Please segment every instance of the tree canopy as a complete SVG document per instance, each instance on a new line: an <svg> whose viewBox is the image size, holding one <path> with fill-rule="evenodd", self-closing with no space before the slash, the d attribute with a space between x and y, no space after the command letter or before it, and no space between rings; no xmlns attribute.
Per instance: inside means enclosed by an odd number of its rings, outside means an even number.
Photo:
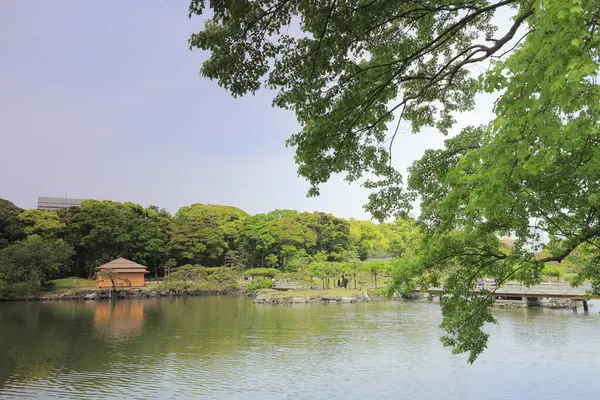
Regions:
<svg viewBox="0 0 600 400"><path fill-rule="evenodd" d="M90 200L82 202L81 206L55 211L37 210L23 210L0 198L1 245L0 250L0 284L24 282L43 286L48 279L71 276L92 278L98 266L119 257L124 257L147 266L154 277L185 275L182 266L225 267L239 276L260 275L262 270L271 273L306 271L314 261L334 263L348 259L360 251L364 258L388 254L388 245L394 233L381 224L340 218L321 212L299 212L295 210L275 210L265 214L250 215L241 209L230 206L198 204L181 207L174 216L155 206L145 207L129 202L100 201ZM363 225L370 227L363 241L357 241L354 233ZM28 252L32 253L30 258L24 256Z"/></svg>
<svg viewBox="0 0 600 400"><path fill-rule="evenodd" d="M0 249L1 249L10 243L23 237L24 235L22 223L16 218L23 210L16 206L10 201L4 199L0 199Z"/></svg>
<svg viewBox="0 0 600 400"><path fill-rule="evenodd" d="M17 242L8 246L0 251L0 287L5 284L35 282L39 283L42 288L45 288L49 280L59 277L66 269L67 263L71 255L71 249L61 240L48 239L35 236L25 241Z"/></svg>
<svg viewBox="0 0 600 400"><path fill-rule="evenodd" d="M413 258L403 256L393 277L396 289L435 282L441 272L450 274L444 285L451 295L442 299L444 343L458 352L468 352L471 363L486 346L488 337L482 330L483 324L495 321L490 310L494 296L472 296L474 278L487 275L501 283L516 278L529 285L540 280L546 262L560 262L576 256L586 264L574 283L590 278L596 293L600 293L600 174L599 89L598 85L600 0L497 0L431 0L396 2L373 0L259 0L210 1L192 0L189 16L212 12L201 31L191 36L189 46L211 52L200 71L236 96L253 93L263 87L276 91L274 105L295 111L303 130L292 134L287 144L295 147L299 174L313 184L309 194L318 195L318 186L339 172L352 182L364 176L375 176L364 185L377 191L370 196L367 208L379 220L393 213L407 213L416 197L421 201L419 222L425 235L412 246L420 249ZM499 95L494 107L494 118L487 125L466 127L440 150L430 150L411 167L406 185L391 163L393 141L402 120L410 124L414 133L431 126L446 134L453 125L456 114L473 108L475 95L481 91ZM504 247L501 237L511 236L514 245ZM545 244L542 233L551 237ZM543 247L547 255L538 256Z"/></svg>
<svg viewBox="0 0 600 400"><path fill-rule="evenodd" d="M190 36L190 47L210 51L210 56L200 69L203 75L216 81L235 96L253 93L263 87L277 91L273 105L296 112L303 129L290 137L288 144L295 147L299 173L313 185L309 194L318 195L318 185L328 180L333 173L343 173L349 181L354 181L368 173L380 178L370 182L367 186L385 185L385 190L373 196L372 211L378 210L381 202L400 210L409 204L401 195L401 176L390 167L390 151L396 131L389 132L388 125L395 119L409 121L414 132L430 125L446 133L454 121L453 113L472 109L474 95L480 87L477 77L468 73L469 67L506 51L505 47L538 6L531 1L515 0L498 1L434 0L396 2L372 0L306 0L216 1L191 0L190 16L203 14L210 8L210 18L206 18L204 29ZM518 15L501 30L492 21L496 10L508 7Z"/></svg>

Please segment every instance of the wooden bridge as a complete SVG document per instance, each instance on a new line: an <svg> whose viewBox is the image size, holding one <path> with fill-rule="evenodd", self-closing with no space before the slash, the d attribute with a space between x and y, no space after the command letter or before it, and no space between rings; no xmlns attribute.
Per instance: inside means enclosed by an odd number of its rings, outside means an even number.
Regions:
<svg viewBox="0 0 600 400"><path fill-rule="evenodd" d="M568 282L552 283L543 283L533 286L527 287L519 283L509 282L498 288L492 285L487 284L480 288L474 290L473 294L485 292L492 292L495 298L501 300L509 300L525 302L530 305L535 305L539 303L540 299L549 298L570 299L575 308L578 302L582 302L584 311L588 311L588 299L600 299L600 296L594 296L588 297L586 293L592 289L591 284L585 284L577 288L571 287ZM276 281L272 288L283 291L292 290L298 290L311 289L308 285L297 282ZM431 287L427 292L433 295L444 295L446 292L443 287L437 288Z"/></svg>
<svg viewBox="0 0 600 400"><path fill-rule="evenodd" d="M474 294L480 293L484 291L491 292L496 299L515 300L520 300L529 304L536 304L541 298L550 298L571 299L575 308L577 302L581 301L583 304L584 311L588 311L588 299L599 299L600 296L587 296L588 291L591 290L591 284L586 284L576 288L571 286L566 282L561 283L544 283L528 287L518 283L507 283L498 288L489 285L485 285L481 288L473 291ZM442 295L446 292L443 288L430 288L427 292L431 294Z"/></svg>

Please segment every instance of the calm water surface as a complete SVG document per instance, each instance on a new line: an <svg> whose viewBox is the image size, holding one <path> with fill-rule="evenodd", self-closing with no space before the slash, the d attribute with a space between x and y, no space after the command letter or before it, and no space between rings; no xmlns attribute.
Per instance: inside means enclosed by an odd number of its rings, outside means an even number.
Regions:
<svg viewBox="0 0 600 400"><path fill-rule="evenodd" d="M408 302L373 302L365 304L276 306L256 306L245 298L222 297L98 302L0 303L0 398L77 399L97 398L282 399L559 399L573 398L590 399L600 397L600 317L597 304L588 315L566 311L532 310L497 311L499 325L490 327L491 339L488 350L470 367L463 356L454 356L439 343L440 312L437 304Z"/></svg>

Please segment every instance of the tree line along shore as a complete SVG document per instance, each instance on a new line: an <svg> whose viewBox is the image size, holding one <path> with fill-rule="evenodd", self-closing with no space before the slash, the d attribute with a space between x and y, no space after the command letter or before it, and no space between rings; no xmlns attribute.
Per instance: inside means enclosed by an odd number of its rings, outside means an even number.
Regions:
<svg viewBox="0 0 600 400"><path fill-rule="evenodd" d="M293 210L277 210L264 214L251 215L238 208L230 206L199 204L181 207L174 215L155 206L145 207L137 204L90 200L83 202L81 206L51 211L35 209L23 210L7 200L0 199L0 297L23 296L48 293L92 286L96 267L120 256L149 267L150 287L160 281L163 290L222 291L241 287L249 291L270 288L278 280L292 281L309 289L343 287L349 289L379 288L386 285L396 266L395 259L410 258L418 251L423 232L414 219L407 217L384 223L340 218L323 212L300 212ZM548 265L546 273L558 278L575 270L574 265L560 268Z"/></svg>
<svg viewBox="0 0 600 400"><path fill-rule="evenodd" d="M76 207L51 211L35 209L23 210L7 200L0 199L0 294L7 295L12 292L24 294L67 286L86 286L94 276L96 267L115 258L122 257L147 266L150 280L170 277L171 282L180 278L192 282L199 279L206 283L209 269L227 270L236 280L247 276L250 269L266 269L271 272L254 274L253 286L266 286L266 276L287 274L287 279L302 279L315 276L322 280L321 284L332 288L334 279L348 270L369 273L375 287L381 274L389 274L392 265L387 259L407 253L418 230L413 219L407 218L384 224L341 218L322 212L300 212L293 210L277 210L264 214L251 215L238 208L230 206L199 204L181 207L174 215L155 206L145 207L137 204L89 200ZM189 273L190 268L202 266L204 272Z"/></svg>

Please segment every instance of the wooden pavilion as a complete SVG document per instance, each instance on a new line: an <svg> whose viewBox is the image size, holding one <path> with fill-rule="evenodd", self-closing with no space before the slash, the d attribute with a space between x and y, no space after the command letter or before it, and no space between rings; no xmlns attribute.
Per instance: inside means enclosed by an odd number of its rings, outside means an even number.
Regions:
<svg viewBox="0 0 600 400"><path fill-rule="evenodd" d="M96 268L97 274L97 287L102 288L110 288L112 284L110 276L112 275L116 281L116 286L123 287L141 287L145 286L145 275L149 272L146 267L142 265L123 258L119 258Z"/></svg>

